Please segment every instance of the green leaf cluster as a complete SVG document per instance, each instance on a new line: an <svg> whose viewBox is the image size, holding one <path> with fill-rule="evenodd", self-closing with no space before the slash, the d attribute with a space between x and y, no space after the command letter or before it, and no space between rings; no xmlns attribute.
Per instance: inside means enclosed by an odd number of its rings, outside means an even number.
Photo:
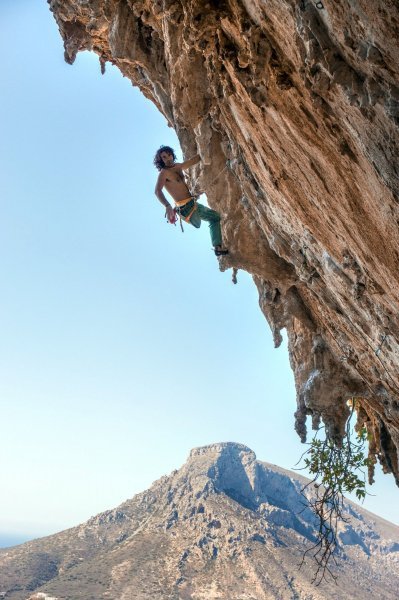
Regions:
<svg viewBox="0 0 399 600"><path fill-rule="evenodd" d="M368 467L369 461L365 452L365 444L367 440L367 431L364 427L356 435L355 441L347 433L339 446L329 438L322 440L315 437L311 442L304 458L304 467L315 477L314 481L316 485L321 485L339 494L355 493L356 497L360 500L364 499L366 494L366 486L363 469Z"/></svg>

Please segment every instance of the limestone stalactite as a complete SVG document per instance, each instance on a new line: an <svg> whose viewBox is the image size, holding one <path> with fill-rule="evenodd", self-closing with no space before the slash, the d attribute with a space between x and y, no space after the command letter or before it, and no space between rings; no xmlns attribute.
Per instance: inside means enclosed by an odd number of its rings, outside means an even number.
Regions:
<svg viewBox="0 0 399 600"><path fill-rule="evenodd" d="M322 0L183 0L48 0L65 44L65 59L72 64L79 50L92 50L99 55L102 71L107 60L117 66L160 110L177 133L185 155L201 154L203 169L194 173L210 204L224 216L224 235L232 254L220 267L244 269L252 274L259 291L260 305L272 329L276 345L281 342L281 329L286 327L298 398L297 429L303 440L306 436L306 415L312 415L315 424L322 418L330 434L339 441L348 412L346 402L349 397L361 398L362 418L374 435L373 447L386 471L392 472L399 484L399 272L398 128L399 124L399 14L397 0Z"/></svg>

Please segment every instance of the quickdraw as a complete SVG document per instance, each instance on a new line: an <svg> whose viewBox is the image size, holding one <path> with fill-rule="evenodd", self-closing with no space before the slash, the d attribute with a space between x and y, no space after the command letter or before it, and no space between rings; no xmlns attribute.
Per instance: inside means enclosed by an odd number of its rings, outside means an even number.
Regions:
<svg viewBox="0 0 399 600"><path fill-rule="evenodd" d="M315 2L314 1L314 5L318 10L322 10L325 8L323 2L320 0ZM307 6L305 0L300 0L300 8L302 11L306 10Z"/></svg>
<svg viewBox="0 0 399 600"><path fill-rule="evenodd" d="M168 219L167 212L165 212L165 217L167 220L167 222L173 225L176 225L177 220L177 216L175 208L173 211L173 215L170 219L169 217Z"/></svg>

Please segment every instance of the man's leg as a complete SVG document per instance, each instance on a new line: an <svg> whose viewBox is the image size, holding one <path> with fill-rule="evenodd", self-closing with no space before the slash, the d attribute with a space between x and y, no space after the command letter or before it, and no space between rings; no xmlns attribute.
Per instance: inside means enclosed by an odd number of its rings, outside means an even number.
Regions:
<svg viewBox="0 0 399 600"><path fill-rule="evenodd" d="M215 247L220 247L222 244L222 239L220 221L220 216L218 212L211 209L201 204L197 203L197 208L190 220L192 224L196 223L198 219L209 222L210 233L212 245Z"/></svg>
<svg viewBox="0 0 399 600"><path fill-rule="evenodd" d="M200 228L201 224L201 218L198 212L198 209L196 209L190 218L190 224L194 226L196 228Z"/></svg>

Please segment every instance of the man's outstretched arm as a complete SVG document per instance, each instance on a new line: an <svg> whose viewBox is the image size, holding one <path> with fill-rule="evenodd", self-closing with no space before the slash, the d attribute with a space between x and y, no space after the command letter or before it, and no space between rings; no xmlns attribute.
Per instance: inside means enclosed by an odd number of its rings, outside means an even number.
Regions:
<svg viewBox="0 0 399 600"><path fill-rule="evenodd" d="M198 154L192 158L182 162L183 163L178 163L175 165L183 170L187 169L196 164L200 162L201 158Z"/></svg>

